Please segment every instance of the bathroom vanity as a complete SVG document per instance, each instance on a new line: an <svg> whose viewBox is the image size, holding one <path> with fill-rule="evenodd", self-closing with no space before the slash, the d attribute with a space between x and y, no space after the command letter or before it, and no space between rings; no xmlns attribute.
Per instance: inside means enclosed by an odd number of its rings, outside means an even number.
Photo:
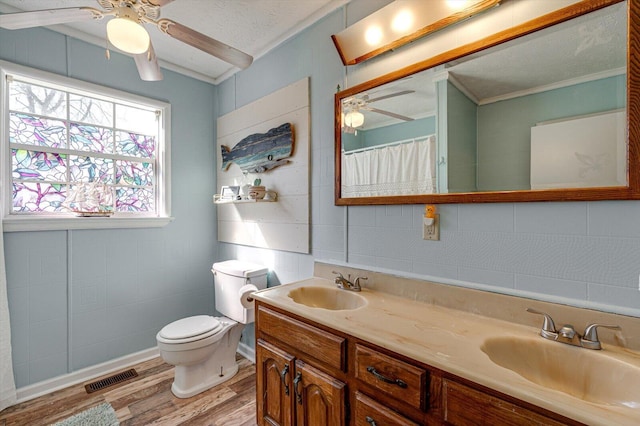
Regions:
<svg viewBox="0 0 640 426"><path fill-rule="evenodd" d="M637 424L640 420L640 409L597 400L599 396L575 396L572 389L554 389L538 384L494 363L488 354L495 348L487 342L513 342L525 344L566 346L577 362L588 352L597 357L612 357L640 370L640 358L635 351L621 350L606 344L604 351L594 351L547 341L538 335L539 328L415 300L410 289L395 288L395 292L404 292L404 297L380 291L374 279L359 293L338 290L331 279L314 277L310 279L261 291L255 294L256 312L257 412L259 425L323 424L368 426L383 425L447 424L455 425L592 424ZM495 294L499 298L509 298L541 308L548 308L551 304ZM459 291L481 293L474 290L453 288L451 300L460 297ZM308 299L301 298L299 294L311 288L315 293ZM575 371L573 360L567 359L567 369ZM635 389L628 389L630 399L634 398ZM523 310L520 315L529 319L530 314ZM537 325L541 318L532 316Z"/></svg>
<svg viewBox="0 0 640 426"><path fill-rule="evenodd" d="M292 315L264 303L258 302L256 362L257 366L258 422L262 425L324 424L337 425L353 424L358 426L440 424L444 421L453 425L466 425L580 424L506 395L501 394L428 365L387 350L371 343Z"/></svg>

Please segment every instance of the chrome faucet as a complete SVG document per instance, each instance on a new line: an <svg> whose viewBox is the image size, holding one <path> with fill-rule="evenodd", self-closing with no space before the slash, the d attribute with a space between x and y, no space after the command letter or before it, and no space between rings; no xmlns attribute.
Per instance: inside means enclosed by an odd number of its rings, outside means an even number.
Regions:
<svg viewBox="0 0 640 426"><path fill-rule="evenodd" d="M602 347L597 334L598 327L620 330L620 326L614 325L590 324L585 329L584 336L577 333L572 325L568 324L563 325L558 331L550 315L531 308L527 308L528 312L544 316L543 324L539 334L546 339L589 349L600 350Z"/></svg>
<svg viewBox="0 0 640 426"><path fill-rule="evenodd" d="M345 278L341 273L334 271L331 272L337 275L334 281L336 283L337 287L343 289L351 291L357 292L361 291L361 287L360 280L367 280L367 277L356 277L353 283L350 280L350 274L348 274L348 278Z"/></svg>

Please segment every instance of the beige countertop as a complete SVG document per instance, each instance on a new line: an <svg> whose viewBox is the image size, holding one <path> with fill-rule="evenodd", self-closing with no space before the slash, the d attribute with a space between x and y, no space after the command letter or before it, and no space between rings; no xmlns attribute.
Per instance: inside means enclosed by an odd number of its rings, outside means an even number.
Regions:
<svg viewBox="0 0 640 426"><path fill-rule="evenodd" d="M309 286L325 286L335 288L333 281L318 277L255 292L255 298L292 313L401 354L426 364L581 422L596 425L640 425L640 407L609 406L589 402L533 383L516 373L493 363L480 348L487 338L509 336L540 339L541 344L562 345L560 343L546 341L538 335L539 329L481 315L435 305L365 288L359 294L366 299L367 305L353 310L330 310L305 306L294 302L288 295L293 288ZM627 362L640 369L640 354L613 346L603 345L604 349L596 354ZM576 357L588 349L563 345L576 352ZM630 399L640 400L640 396L630 391ZM567 359L567 368L572 368L571 360ZM575 371L575 375L580 375L582 371Z"/></svg>

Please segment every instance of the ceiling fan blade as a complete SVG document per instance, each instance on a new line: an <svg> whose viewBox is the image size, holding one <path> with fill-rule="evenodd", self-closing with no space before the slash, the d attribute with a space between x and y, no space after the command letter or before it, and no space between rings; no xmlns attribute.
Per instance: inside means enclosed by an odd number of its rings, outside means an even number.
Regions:
<svg viewBox="0 0 640 426"><path fill-rule="evenodd" d="M4 14L0 15L0 27L11 30L67 23L96 19L102 19L103 13L96 9L85 7L76 7L74 8L66 8Z"/></svg>
<svg viewBox="0 0 640 426"><path fill-rule="evenodd" d="M416 92L413 90L405 90L403 91L402 91L390 94L367 100L368 103L390 98L407 94L414 93Z"/></svg>
<svg viewBox="0 0 640 426"><path fill-rule="evenodd" d="M395 118L405 121L414 121L414 119L410 117L405 116L391 112L371 107L367 106L369 107L366 107L366 110L377 113L382 114Z"/></svg>
<svg viewBox="0 0 640 426"><path fill-rule="evenodd" d="M150 42L148 51L141 54L134 55L134 59L141 79L145 81L159 81L163 79L163 76L159 66L155 52L152 44Z"/></svg>
<svg viewBox="0 0 640 426"><path fill-rule="evenodd" d="M162 19L157 22L159 29L174 38L214 56L224 61L243 69L251 65L253 58L249 55L221 42L211 38L205 35L183 25L168 19Z"/></svg>

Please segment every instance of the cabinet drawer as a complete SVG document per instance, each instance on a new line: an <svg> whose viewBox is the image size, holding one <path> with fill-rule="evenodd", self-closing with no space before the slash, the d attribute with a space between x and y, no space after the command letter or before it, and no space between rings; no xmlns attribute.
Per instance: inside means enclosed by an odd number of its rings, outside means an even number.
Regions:
<svg viewBox="0 0 640 426"><path fill-rule="evenodd" d="M355 375L360 381L376 388L386 394L422 410L426 410L428 373L426 370L396 359L356 343L355 356Z"/></svg>
<svg viewBox="0 0 640 426"><path fill-rule="evenodd" d="M335 335L262 306L258 307L258 322L260 331L278 340L331 367L346 371L346 339Z"/></svg>
<svg viewBox="0 0 640 426"><path fill-rule="evenodd" d="M480 426L484 425L491 426L498 424L508 426L544 425L559 426L564 424L496 397L492 396L458 383L447 380L443 383L445 420L450 425L473 425Z"/></svg>
<svg viewBox="0 0 640 426"><path fill-rule="evenodd" d="M370 398L360 392L356 392L355 409L355 426L418 426L418 424L412 421Z"/></svg>

